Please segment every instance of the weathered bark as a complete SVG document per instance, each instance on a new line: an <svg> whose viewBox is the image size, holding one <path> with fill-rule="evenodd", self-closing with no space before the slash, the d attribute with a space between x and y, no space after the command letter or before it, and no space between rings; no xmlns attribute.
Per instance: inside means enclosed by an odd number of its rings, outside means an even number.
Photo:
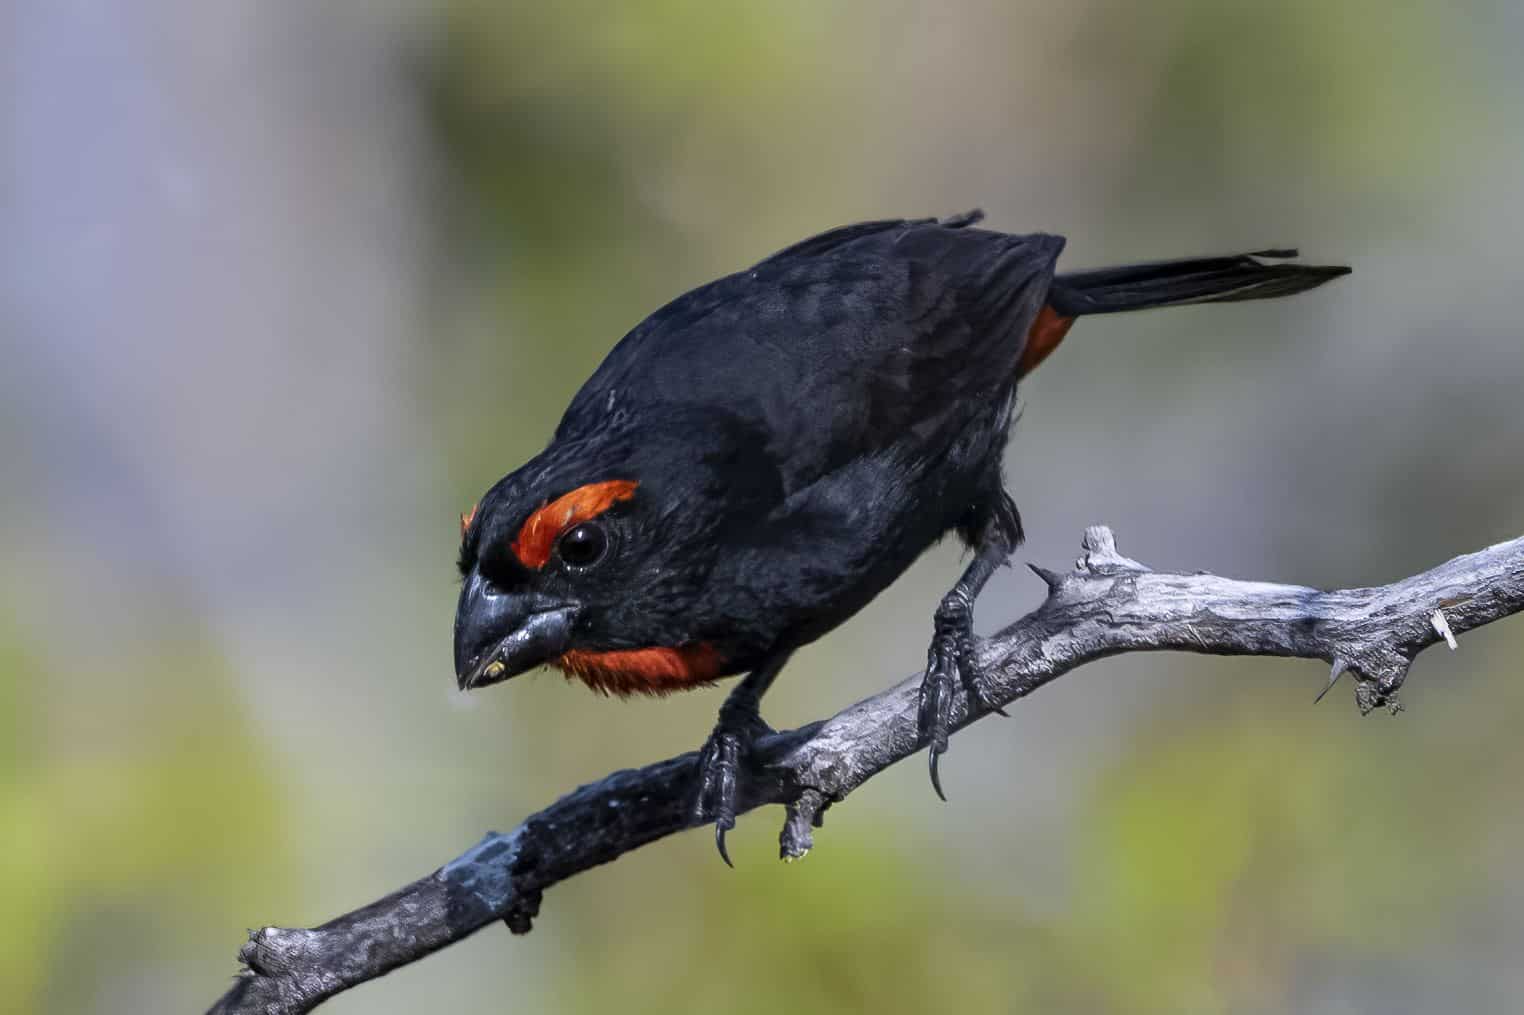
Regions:
<svg viewBox="0 0 1524 1015"><path fill-rule="evenodd" d="M1061 574L1033 567L1050 589L1044 604L985 642L979 655L987 672L990 707L1005 706L1084 663L1123 652L1161 650L1321 659L1331 664L1330 684L1345 672L1354 677L1356 702L1363 714L1383 705L1398 711L1397 693L1415 656L1429 646L1524 609L1524 537L1449 561L1427 572L1380 587L1331 591L1194 574L1156 573L1118 553L1109 529L1088 529L1076 567ZM313 929L264 928L253 933L239 955L245 968L211 1012L292 1015L309 1011L330 996L419 959L500 919L516 933L528 932L545 888L696 823L691 806L697 756L691 753L635 770L619 772L569 794L507 833L495 833L433 873L367 906ZM918 674L821 722L766 738L748 759L741 811L776 803L788 807L779 845L786 860L805 854L822 811L881 770L918 751ZM960 691L952 709L955 729L982 716Z"/></svg>

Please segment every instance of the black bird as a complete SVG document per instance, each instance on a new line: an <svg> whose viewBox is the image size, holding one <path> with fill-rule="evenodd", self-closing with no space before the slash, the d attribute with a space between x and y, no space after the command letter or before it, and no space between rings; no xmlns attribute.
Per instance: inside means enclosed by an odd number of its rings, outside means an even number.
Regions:
<svg viewBox="0 0 1524 1015"><path fill-rule="evenodd" d="M944 534L955 531L972 551L972 562L935 611L919 717L933 784L941 796L937 760L946 749L954 680L982 702L983 679L975 660L971 607L984 584L1023 539L1021 520L1001 474L1017 383L1053 350L1078 316L1180 305L1282 297L1314 288L1350 269L1285 263L1293 249L1055 274L1063 237L978 230L978 211L942 220L884 220L842 227L792 245L750 268L695 289L652 314L623 339L575 396L547 449L494 485L462 521L461 590L454 634L455 669L462 688L480 687L548 663L608 694L668 693L747 673L726 699L703 752L695 813L715 822L718 849L734 822L740 759L765 726L759 701L795 649L824 635L860 610Z"/></svg>

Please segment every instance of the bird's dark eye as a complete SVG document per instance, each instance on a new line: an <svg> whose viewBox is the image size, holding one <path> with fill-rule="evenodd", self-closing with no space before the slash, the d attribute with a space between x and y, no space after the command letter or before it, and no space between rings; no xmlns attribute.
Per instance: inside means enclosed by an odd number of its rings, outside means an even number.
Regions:
<svg viewBox="0 0 1524 1015"><path fill-rule="evenodd" d="M608 542L607 537L601 526L593 522L585 522L575 526L560 537L558 548L561 559L570 566L581 568L589 567L601 559L606 551Z"/></svg>

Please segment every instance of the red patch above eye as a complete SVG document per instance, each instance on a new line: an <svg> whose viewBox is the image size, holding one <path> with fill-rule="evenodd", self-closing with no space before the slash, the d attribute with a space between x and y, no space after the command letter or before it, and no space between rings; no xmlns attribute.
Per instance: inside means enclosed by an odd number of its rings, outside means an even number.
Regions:
<svg viewBox="0 0 1524 1015"><path fill-rule="evenodd" d="M638 482L625 480L611 480L580 487L540 507L524 522L512 545L513 552L522 564L532 569L540 569L550 560L557 538L568 529L598 516L617 503L632 498Z"/></svg>

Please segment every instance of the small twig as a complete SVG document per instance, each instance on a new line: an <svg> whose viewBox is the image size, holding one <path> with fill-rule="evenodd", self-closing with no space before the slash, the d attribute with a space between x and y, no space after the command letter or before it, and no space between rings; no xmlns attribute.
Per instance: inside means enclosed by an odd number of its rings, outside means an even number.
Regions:
<svg viewBox="0 0 1524 1015"><path fill-rule="evenodd" d="M1119 554L1108 528L1088 529L1075 570L1062 574L1033 567L1049 588L1043 605L982 644L980 660L990 678L984 691L992 708L1008 704L1084 663L1123 652L1161 650L1321 659L1332 665L1329 687L1346 671L1355 678L1355 701L1363 714L1381 705L1398 710L1397 695L1418 652L1443 639L1454 649L1454 635L1524 610L1524 536L1383 587L1334 591L1226 579L1208 574L1157 573ZM211 1012L299 1015L341 991L426 956L501 919L516 933L528 932L545 888L689 826L697 755L690 753L637 770L620 772L568 795L507 833L492 833L455 861L378 901L314 929L265 928L253 933L240 954L244 969ZM750 757L740 811L780 802L789 809L779 844L785 859L805 855L823 811L884 768L919 750L917 675L822 722L766 738ZM952 706L955 730L981 717L960 690Z"/></svg>
<svg viewBox="0 0 1524 1015"><path fill-rule="evenodd" d="M1431 615L1431 622L1435 630L1445 641L1450 651L1455 651L1458 647L1458 642L1448 623L1442 609L1436 608Z"/></svg>

